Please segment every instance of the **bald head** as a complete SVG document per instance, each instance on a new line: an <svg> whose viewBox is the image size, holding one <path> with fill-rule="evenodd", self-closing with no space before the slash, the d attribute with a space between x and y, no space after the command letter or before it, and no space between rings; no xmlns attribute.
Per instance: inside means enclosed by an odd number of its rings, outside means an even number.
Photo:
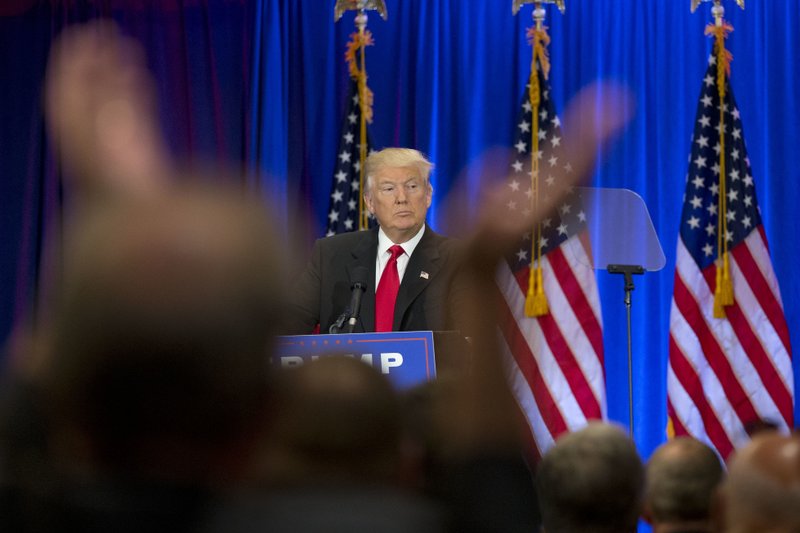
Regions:
<svg viewBox="0 0 800 533"><path fill-rule="evenodd" d="M797 435L785 436L778 433L764 433L758 435L745 447L736 453L730 464L727 480L723 485L726 530L732 533L771 532L800 532L800 439Z"/></svg>
<svg viewBox="0 0 800 533"><path fill-rule="evenodd" d="M691 524L698 528L708 526L711 516L711 504L715 490L723 477L723 470L721 462L713 450L698 440L687 437L680 437L669 441L658 448L651 457L646 466L645 517L655 525L668 524L672 525Z"/></svg>

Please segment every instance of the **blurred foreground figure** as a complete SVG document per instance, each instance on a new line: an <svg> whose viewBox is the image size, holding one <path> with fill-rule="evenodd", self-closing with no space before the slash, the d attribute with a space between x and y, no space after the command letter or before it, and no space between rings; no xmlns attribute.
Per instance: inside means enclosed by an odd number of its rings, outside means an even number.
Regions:
<svg viewBox="0 0 800 533"><path fill-rule="evenodd" d="M353 358L341 356L328 356L296 368L284 370L275 380L273 403L276 414L264 448L265 484L276 486L364 482L373 485L396 485L399 481L401 434L401 422L399 400L387 378L371 367Z"/></svg>
<svg viewBox="0 0 800 533"><path fill-rule="evenodd" d="M32 379L43 417L52 476L34 509L37 521L48 518L48 530L110 531L190 531L213 493L239 482L247 472L267 415L268 359L280 301L280 271L264 212L228 191L177 186L148 201L110 202L82 214L65 233L63 279L38 340L39 366Z"/></svg>
<svg viewBox="0 0 800 533"><path fill-rule="evenodd" d="M537 471L537 481L544 533L571 533L580 532L603 533L632 533L636 531L644 483L644 470L633 441L621 430L615 426L602 423L591 423L582 430L560 437L555 444L543 457Z"/></svg>
<svg viewBox="0 0 800 533"><path fill-rule="evenodd" d="M341 356L327 356L295 368L285 369L275 375L272 385L271 403L274 415L264 440L253 490L237 494L218 508L208 530L229 533L268 531L276 533L311 533L322 531L333 533L369 532L374 533L433 533L443 531L444 511L409 490L402 483L403 460L399 399L388 380L375 369L353 358Z"/></svg>
<svg viewBox="0 0 800 533"><path fill-rule="evenodd" d="M54 437L70 464L81 458L123 474L204 481L227 478L240 460L246 438L261 421L258 414L264 410L269 350L280 299L280 269L276 262L276 250L264 212L227 190L176 186L158 197L139 202L111 202L84 213L65 234L63 277L52 311L52 316L43 333L40 382L52 418Z"/></svg>
<svg viewBox="0 0 800 533"><path fill-rule="evenodd" d="M669 441L659 447L652 455L646 466L646 481L644 519L653 526L653 533L699 533L712 531L712 503L715 493L724 476L722 464L714 451L706 445L695 439L687 437L680 437Z"/></svg>
<svg viewBox="0 0 800 533"><path fill-rule="evenodd" d="M730 463L727 480L722 485L721 495L724 512L724 524L718 530L733 533L795 533L800 531L800 435L785 436L778 433L761 433L742 449L736 452Z"/></svg>
<svg viewBox="0 0 800 533"><path fill-rule="evenodd" d="M67 29L52 49L47 78L48 126L66 167L76 199L67 218L59 246L48 251L60 257L58 272L50 272L52 292L26 355L31 414L41 418L43 443L36 473L18 471L1 517L3 531L185 531L195 529L213 493L240 481L248 470L267 416L268 361L282 299L280 255L264 205L244 198L243 191L203 184L200 175L180 176L169 168L150 95L150 79L138 47L107 24L97 23ZM11 447L22 457L24 442Z"/></svg>

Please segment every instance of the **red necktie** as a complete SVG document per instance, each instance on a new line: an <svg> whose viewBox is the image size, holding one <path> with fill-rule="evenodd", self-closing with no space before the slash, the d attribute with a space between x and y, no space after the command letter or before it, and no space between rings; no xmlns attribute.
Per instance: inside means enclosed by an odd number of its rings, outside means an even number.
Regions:
<svg viewBox="0 0 800 533"><path fill-rule="evenodd" d="M400 245L393 245L388 250L391 256L384 270L376 290L376 304L375 327L375 332L385 332L392 331L394 315L394 310L400 283L397 265L397 258L405 252Z"/></svg>

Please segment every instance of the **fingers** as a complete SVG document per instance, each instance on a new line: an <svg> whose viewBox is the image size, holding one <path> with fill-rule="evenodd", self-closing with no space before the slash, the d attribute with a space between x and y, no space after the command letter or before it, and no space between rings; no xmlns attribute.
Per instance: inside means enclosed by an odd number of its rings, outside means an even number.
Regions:
<svg viewBox="0 0 800 533"><path fill-rule="evenodd" d="M558 161L570 163L566 165L559 164L548 169L549 182L546 195L542 195L525 216L508 216L509 189L504 181L484 196L477 225L472 238L468 240L466 260L478 268L493 272L496 262L514 247L520 236L528 232L559 205L574 187L586 181L591 175L598 155L629 121L633 105L630 93L620 86L609 84L597 84L585 88L572 100L564 114L563 129L563 143L552 154Z"/></svg>
<svg viewBox="0 0 800 533"><path fill-rule="evenodd" d="M97 21L89 24L67 28L54 43L48 64L45 93L48 129L67 170L73 186L82 194L91 196L100 193L131 195L149 194L161 187L168 164L164 140L159 130L152 79L147 70L143 52L137 42L123 36L112 22Z"/></svg>
<svg viewBox="0 0 800 533"><path fill-rule="evenodd" d="M449 309L455 320L472 339L471 370L455 389L443 411L446 415L439 421L447 438L445 444L455 454L474 453L481 450L510 449L520 445L520 425L515 402L508 387L496 338L498 313L494 312L500 296L495 281L495 271L500 260L517 246L521 236L527 233L556 207L560 205L573 187L581 183L591 175L598 153L628 121L632 107L631 98L625 90L611 85L596 85L581 91L567 108L563 123L563 145L551 155L560 163L548 167L548 193L526 211L522 209L510 210L509 180L495 181L493 188L481 196L480 216L471 236L465 241L465 252L456 279L460 295L457 308Z"/></svg>

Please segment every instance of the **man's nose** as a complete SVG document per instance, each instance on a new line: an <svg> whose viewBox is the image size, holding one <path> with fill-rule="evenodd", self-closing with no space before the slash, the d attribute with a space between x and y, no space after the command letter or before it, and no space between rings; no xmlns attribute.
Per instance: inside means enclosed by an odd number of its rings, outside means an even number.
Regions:
<svg viewBox="0 0 800 533"><path fill-rule="evenodd" d="M396 203L406 203L407 201L407 193L405 189L405 187L399 187L398 186L397 191L395 198L396 199Z"/></svg>

